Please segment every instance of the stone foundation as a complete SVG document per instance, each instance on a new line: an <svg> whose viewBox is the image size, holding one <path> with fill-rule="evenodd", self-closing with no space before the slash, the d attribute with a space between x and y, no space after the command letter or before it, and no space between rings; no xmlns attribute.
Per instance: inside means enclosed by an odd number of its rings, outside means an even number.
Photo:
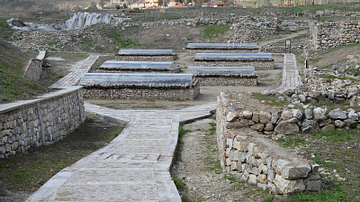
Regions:
<svg viewBox="0 0 360 202"><path fill-rule="evenodd" d="M31 147L51 144L62 139L78 127L85 119L84 104L82 94L82 87L70 87L59 91L43 95L42 98L33 100L19 101L14 103L2 104L0 114L0 137L2 141L0 143L0 158L8 157L10 155L14 155L17 153L26 153Z"/></svg>
<svg viewBox="0 0 360 202"><path fill-rule="evenodd" d="M84 88L83 92L84 94L84 98L93 99L147 99L151 100L156 99L175 99L194 100L196 96L200 94L200 83L196 82L191 88L178 88L174 87L174 88L170 87L158 88L136 87L111 88L102 88L88 87Z"/></svg>
<svg viewBox="0 0 360 202"><path fill-rule="evenodd" d="M216 113L217 129L217 139L220 156L220 164L225 171L231 172L242 181L246 181L250 184L256 185L259 189L268 190L275 194L288 194L293 192L306 190L313 191L319 191L321 187L320 177L318 173L319 166L313 162L295 154L283 148L278 144L258 133L249 129L248 124L238 119L247 120L249 117L255 124L271 124L273 120L270 114L256 115L248 113L244 113L240 110L241 106L236 105L236 97L239 93L226 93L222 92L218 98L218 104ZM242 127L228 127L235 124Z"/></svg>
<svg viewBox="0 0 360 202"><path fill-rule="evenodd" d="M274 69L274 61L194 61L193 66L218 66L227 67L231 66L248 67L255 67L256 70L263 69Z"/></svg>
<svg viewBox="0 0 360 202"><path fill-rule="evenodd" d="M176 55L155 55L151 56L141 55L122 55L116 54L115 56L115 60L120 61L172 61L176 59Z"/></svg>
<svg viewBox="0 0 360 202"><path fill-rule="evenodd" d="M235 86L239 85L256 86L257 86L257 84L258 76L234 76L214 75L208 75L204 76L200 75L195 75L195 77L199 80L201 85L204 86L224 86L231 85Z"/></svg>

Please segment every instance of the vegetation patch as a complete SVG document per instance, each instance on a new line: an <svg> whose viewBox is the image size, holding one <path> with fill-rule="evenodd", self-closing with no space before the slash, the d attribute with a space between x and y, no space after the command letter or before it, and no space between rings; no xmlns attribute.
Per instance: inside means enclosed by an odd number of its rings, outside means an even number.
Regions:
<svg viewBox="0 0 360 202"><path fill-rule="evenodd" d="M360 201L360 164L357 162L360 157L360 135L359 130L334 130L332 131L317 131L310 134L304 133L286 136L281 139L277 140L283 146L293 150L306 157L306 158L314 160L321 168L319 173L322 179L322 189L319 193L303 192L291 195L289 201Z"/></svg>
<svg viewBox="0 0 360 202"><path fill-rule="evenodd" d="M260 93L252 93L252 97L259 100L259 101L263 101L266 104L268 104L272 106L283 107L291 103L285 100L281 100L277 98L272 97L263 95Z"/></svg>
<svg viewBox="0 0 360 202"><path fill-rule="evenodd" d="M211 26L206 26L206 28L204 32L204 37L207 38L211 38L218 35L221 35L230 30L230 25L213 25Z"/></svg>

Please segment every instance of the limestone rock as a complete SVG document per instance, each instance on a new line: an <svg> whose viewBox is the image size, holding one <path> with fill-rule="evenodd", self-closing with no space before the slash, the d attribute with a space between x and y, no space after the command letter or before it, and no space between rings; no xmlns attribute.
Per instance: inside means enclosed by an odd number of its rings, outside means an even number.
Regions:
<svg viewBox="0 0 360 202"><path fill-rule="evenodd" d="M303 116L303 114L301 110L297 109L293 109L292 111L293 115L293 117L299 119L297 120L301 120Z"/></svg>
<svg viewBox="0 0 360 202"><path fill-rule="evenodd" d="M313 117L313 113L311 109L307 108L307 110L306 108L304 112L305 114L305 118L308 119L312 119Z"/></svg>
<svg viewBox="0 0 360 202"><path fill-rule="evenodd" d="M282 121L275 127L275 131L276 133L287 134L291 134L298 133L299 131L299 127L298 125L294 123L290 123L286 121Z"/></svg>
<svg viewBox="0 0 360 202"><path fill-rule="evenodd" d="M318 127L318 125L316 121L308 119L305 119L303 123L302 124L302 132L306 132L309 133L315 131Z"/></svg>
<svg viewBox="0 0 360 202"><path fill-rule="evenodd" d="M318 108L315 108L313 112L314 118L314 119L318 121L322 121L326 119L328 117L326 116L327 110L320 107L316 107Z"/></svg>
<svg viewBox="0 0 360 202"><path fill-rule="evenodd" d="M301 95L300 93L299 98L302 103L306 102L306 98L302 93Z"/></svg>
<svg viewBox="0 0 360 202"><path fill-rule="evenodd" d="M229 112L226 117L226 121L231 122L237 118L239 117L237 113L235 112Z"/></svg>
<svg viewBox="0 0 360 202"><path fill-rule="evenodd" d="M243 111L243 116L247 119L252 119L253 113L249 111Z"/></svg>
<svg viewBox="0 0 360 202"><path fill-rule="evenodd" d="M281 117L283 120L287 120L292 118L293 116L292 112L288 110L284 111L283 111L281 115Z"/></svg>
<svg viewBox="0 0 360 202"><path fill-rule="evenodd" d="M249 177L249 175L247 171L245 171L242 175L239 180L242 181L247 181Z"/></svg>
<svg viewBox="0 0 360 202"><path fill-rule="evenodd" d="M332 110L331 110L328 115L330 115L328 116L332 119L339 119L343 120L347 118L347 117L346 113L341 109L340 108Z"/></svg>
<svg viewBox="0 0 360 202"><path fill-rule="evenodd" d="M305 190L305 186L303 180L287 180L281 177L283 176L277 174L274 180L274 184L285 194L293 193L293 192L297 191L301 191Z"/></svg>
<svg viewBox="0 0 360 202"><path fill-rule="evenodd" d="M345 126L345 123L343 121L337 120L334 122L336 127L339 128L341 128Z"/></svg>
<svg viewBox="0 0 360 202"><path fill-rule="evenodd" d="M350 111L348 115L349 118L354 121L357 121L359 118L358 114L354 111Z"/></svg>
<svg viewBox="0 0 360 202"><path fill-rule="evenodd" d="M308 181L307 184L307 190L312 191L320 191L321 189L321 181Z"/></svg>
<svg viewBox="0 0 360 202"><path fill-rule="evenodd" d="M270 122L272 116L271 115L269 112L260 111L260 115L259 113L260 119L260 123L266 124L266 123Z"/></svg>
<svg viewBox="0 0 360 202"><path fill-rule="evenodd" d="M257 179L256 175L250 174L249 177L248 183L251 184L257 184Z"/></svg>
<svg viewBox="0 0 360 202"><path fill-rule="evenodd" d="M274 127L275 126L271 123L267 123L265 126L264 130L267 131L273 131Z"/></svg>
<svg viewBox="0 0 360 202"><path fill-rule="evenodd" d="M264 124L258 123L260 124L257 124L250 126L251 129L256 131L261 132L264 128Z"/></svg>
<svg viewBox="0 0 360 202"><path fill-rule="evenodd" d="M325 125L322 129L322 131L326 132L329 131L335 130L335 125L333 124L327 124L329 125Z"/></svg>
<svg viewBox="0 0 360 202"><path fill-rule="evenodd" d="M259 118L259 113L255 113L255 111L253 114L252 121L256 122L254 123L259 123L260 117Z"/></svg>
<svg viewBox="0 0 360 202"><path fill-rule="evenodd" d="M266 174L260 174L258 177L258 181L263 184L266 184L267 180L266 182L267 178Z"/></svg>

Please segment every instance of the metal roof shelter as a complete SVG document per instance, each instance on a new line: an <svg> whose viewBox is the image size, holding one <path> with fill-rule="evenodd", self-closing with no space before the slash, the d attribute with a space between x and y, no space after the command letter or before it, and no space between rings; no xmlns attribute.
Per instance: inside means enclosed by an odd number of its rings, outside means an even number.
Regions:
<svg viewBox="0 0 360 202"><path fill-rule="evenodd" d="M253 67L214 67L194 66L189 66L187 70L187 73L190 74L194 74L195 76L199 76L204 75L202 76L211 75L236 75L255 75L255 68Z"/></svg>
<svg viewBox="0 0 360 202"><path fill-rule="evenodd" d="M253 50L258 49L257 44L255 43L188 43L186 49L209 49L228 50L233 50L240 49Z"/></svg>
<svg viewBox="0 0 360 202"><path fill-rule="evenodd" d="M195 77L191 74L156 74L134 73L85 73L81 79L79 85L86 86L136 86L159 87L163 87L178 86L184 87L193 85L193 82L195 82Z"/></svg>
<svg viewBox="0 0 360 202"><path fill-rule="evenodd" d="M141 56L156 56L171 55L175 55L172 49L120 49L117 55L130 56L138 55Z"/></svg>
<svg viewBox="0 0 360 202"><path fill-rule="evenodd" d="M195 61L274 61L272 57L272 54L264 53L197 53L195 56Z"/></svg>
<svg viewBox="0 0 360 202"><path fill-rule="evenodd" d="M174 62L158 62L138 61L118 61L110 60L105 62L99 67L97 68L102 69L107 69L126 70L172 70L182 68L180 67L172 67L173 63Z"/></svg>

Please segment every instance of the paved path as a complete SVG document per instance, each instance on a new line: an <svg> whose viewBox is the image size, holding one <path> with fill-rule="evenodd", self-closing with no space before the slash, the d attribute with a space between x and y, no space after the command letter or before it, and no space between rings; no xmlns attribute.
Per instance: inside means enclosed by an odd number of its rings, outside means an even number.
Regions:
<svg viewBox="0 0 360 202"><path fill-rule="evenodd" d="M296 62L296 58L294 54L285 54L284 59L283 76L282 80L282 84L278 89L278 90L282 90L290 88L295 88L301 85L302 85L301 78L298 71Z"/></svg>
<svg viewBox="0 0 360 202"><path fill-rule="evenodd" d="M61 171L53 177L26 201L122 201L167 201L176 202L181 200L177 190L171 178L169 171L174 155L178 139L178 131L179 123L187 121L206 117L211 115L210 111L215 109L216 103L211 103L204 105L178 110L116 110L85 103L86 111L100 115L110 117L120 121L127 122L127 126L119 136L114 139L109 145L93 153Z"/></svg>
<svg viewBox="0 0 360 202"><path fill-rule="evenodd" d="M59 88L64 87L77 85L79 81L83 74L87 73L90 69L92 65L96 62L100 55L90 55L89 57L82 61L78 67L79 68L76 68L66 76L61 79L55 83L50 86L50 88Z"/></svg>

